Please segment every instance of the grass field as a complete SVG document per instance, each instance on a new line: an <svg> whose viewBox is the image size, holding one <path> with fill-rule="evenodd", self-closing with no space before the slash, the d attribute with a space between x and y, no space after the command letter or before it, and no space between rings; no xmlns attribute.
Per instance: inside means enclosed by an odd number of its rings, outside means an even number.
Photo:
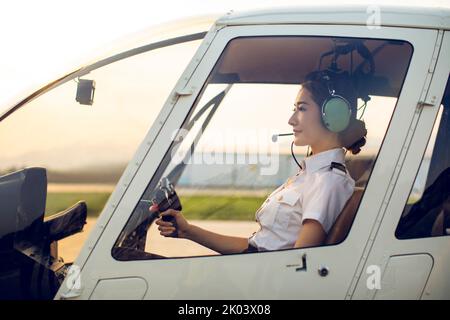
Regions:
<svg viewBox="0 0 450 320"><path fill-rule="evenodd" d="M253 196L247 196L243 197L223 195L193 195L181 197L181 201L183 208L183 214L187 219L206 220L230 220L253 221L256 211L267 197ZM99 215L111 193L101 192L54 192L56 193L49 192L47 198L46 215L54 214L67 208L81 200L86 201L88 208L88 216L95 217Z"/></svg>
<svg viewBox="0 0 450 320"><path fill-rule="evenodd" d="M180 197L183 208L183 214L187 219L204 220L226 220L253 221L256 212L266 198L263 196L247 196L213 195L193 195ZM81 200L87 201L88 209L88 216L95 217L99 215L110 195L110 192L49 192L47 195L46 215L50 215L61 211L71 206ZM412 205L420 199L412 196L408 200L408 205Z"/></svg>

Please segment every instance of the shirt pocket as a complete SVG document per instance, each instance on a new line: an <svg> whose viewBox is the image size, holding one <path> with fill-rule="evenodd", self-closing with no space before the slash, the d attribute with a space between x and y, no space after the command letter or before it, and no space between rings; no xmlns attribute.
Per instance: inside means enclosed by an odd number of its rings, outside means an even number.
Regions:
<svg viewBox="0 0 450 320"><path fill-rule="evenodd" d="M276 214L274 223L282 227L283 229L288 227L289 223L291 219L295 214L299 214L299 203L298 203L300 196L300 192L297 190L287 190L275 196L275 200L277 204Z"/></svg>

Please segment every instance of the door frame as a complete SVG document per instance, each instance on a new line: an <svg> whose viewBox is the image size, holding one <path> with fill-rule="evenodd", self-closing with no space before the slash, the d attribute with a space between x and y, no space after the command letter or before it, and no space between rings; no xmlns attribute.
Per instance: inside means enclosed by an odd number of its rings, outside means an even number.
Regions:
<svg viewBox="0 0 450 320"><path fill-rule="evenodd" d="M450 244L450 237L446 236L401 240L396 238L395 232L413 186L432 132L450 72L450 31L440 31L435 51L434 58L429 67L427 78L429 85L422 90L421 100L424 104L416 104L414 120L410 126L408 138L404 145L399 166L394 174L390 187L386 195L383 206L380 211L380 224L376 234L370 235L374 237L370 250L366 253L367 257L364 262L364 270L371 265L376 265L380 267L381 275L384 274L390 257L395 256L421 254L429 254L433 260L433 270L437 269L443 273L439 276L433 271L424 290L421 299L441 299L450 295L450 283L448 275L448 269L450 265L450 255L448 251ZM362 276L352 296L358 299L375 299L376 290L369 290L365 284L367 276ZM391 286L385 290L394 290Z"/></svg>

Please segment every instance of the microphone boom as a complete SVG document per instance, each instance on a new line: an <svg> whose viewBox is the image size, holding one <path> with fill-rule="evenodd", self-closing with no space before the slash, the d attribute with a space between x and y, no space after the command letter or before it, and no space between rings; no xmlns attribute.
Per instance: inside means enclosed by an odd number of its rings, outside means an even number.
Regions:
<svg viewBox="0 0 450 320"><path fill-rule="evenodd" d="M273 142L277 142L279 136L289 136L294 134L292 133L284 133L280 134L276 134L272 135L272 140Z"/></svg>

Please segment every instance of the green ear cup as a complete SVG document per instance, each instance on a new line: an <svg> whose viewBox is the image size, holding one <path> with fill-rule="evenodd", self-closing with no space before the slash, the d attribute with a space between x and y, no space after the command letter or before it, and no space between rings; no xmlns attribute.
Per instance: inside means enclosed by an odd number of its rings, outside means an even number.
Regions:
<svg viewBox="0 0 450 320"><path fill-rule="evenodd" d="M322 116L323 122L327 129L333 132L340 132L346 129L349 124L351 115L351 111L349 103L343 98L339 96L334 95L329 99L324 102L322 109Z"/></svg>

